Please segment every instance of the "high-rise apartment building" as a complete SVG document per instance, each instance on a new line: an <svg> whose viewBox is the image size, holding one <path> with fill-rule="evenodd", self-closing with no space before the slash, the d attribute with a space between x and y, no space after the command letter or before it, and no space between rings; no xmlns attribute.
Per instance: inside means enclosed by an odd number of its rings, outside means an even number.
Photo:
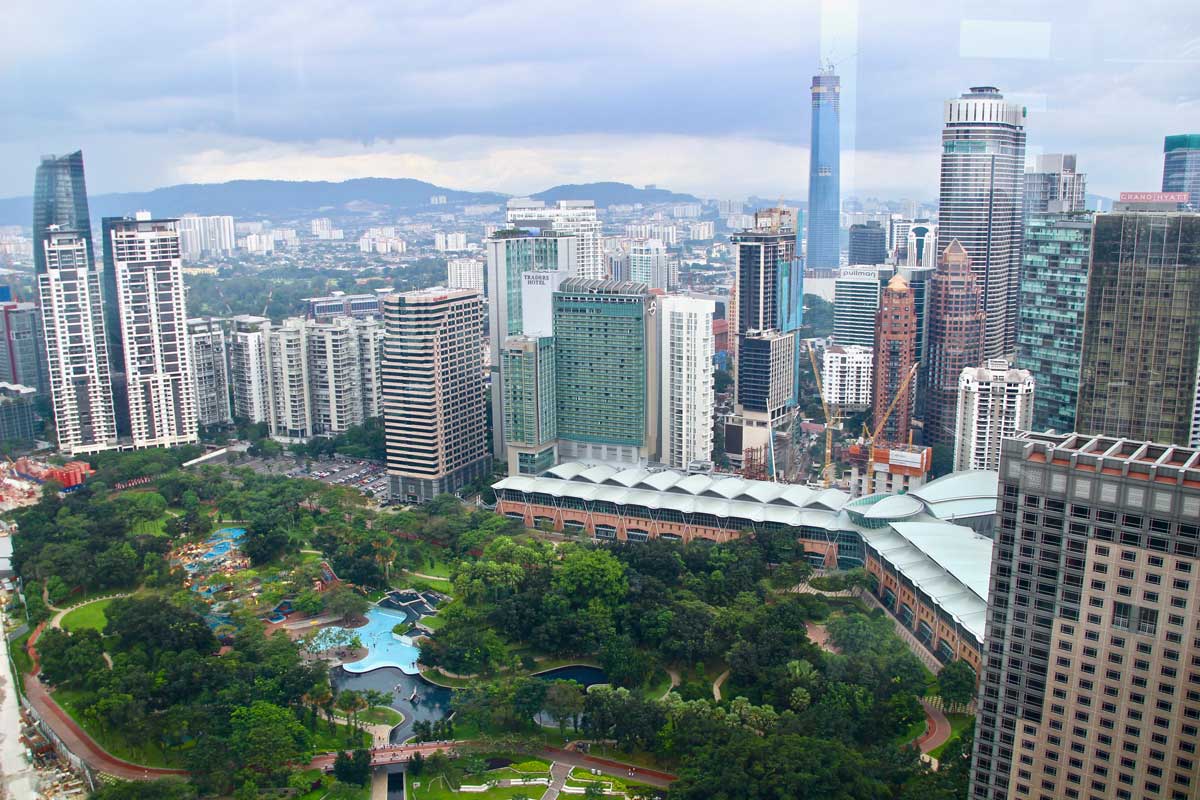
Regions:
<svg viewBox="0 0 1200 800"><path fill-rule="evenodd" d="M572 276L588 279L605 279L602 227L593 200L562 200L549 207L543 202L526 199L513 199L507 203L507 221L518 228L534 228L572 234L577 237L577 259Z"/></svg>
<svg viewBox="0 0 1200 800"><path fill-rule="evenodd" d="M573 233L555 230L527 230L513 228L494 232L486 241L488 277L489 364L491 371L492 439L493 456L497 459L505 459L505 445L501 351L503 343L509 336L523 335L525 318L523 307L524 275L530 272L546 272L557 276L546 283L551 293L563 279L578 272L581 238ZM542 312L548 317L550 303L547 295Z"/></svg>
<svg viewBox="0 0 1200 800"><path fill-rule="evenodd" d="M41 246L43 271L37 275L47 354L47 364L59 449L68 456L95 452L116 447L118 438L101 293L101 281L90 252L90 239L72 230L55 230L54 226L37 237Z"/></svg>
<svg viewBox="0 0 1200 800"><path fill-rule="evenodd" d="M231 254L236 249L236 234L233 216L200 216L193 214L185 214L176 221L180 239L181 255L185 260L194 260L206 255L221 256Z"/></svg>
<svg viewBox="0 0 1200 800"><path fill-rule="evenodd" d="M922 371L925 381L924 445L953 444L956 425L958 382L963 369L981 364L984 358L983 346L985 315L981 307L981 289L967 253L956 240L950 242L943 253L939 267L930 280L930 299L928 311L928 328L927 359Z"/></svg>
<svg viewBox="0 0 1200 800"><path fill-rule="evenodd" d="M553 329L555 340L557 429L560 459L630 464L645 464L657 443L658 411L658 346L653 334L652 297L646 284L588 280L573 278L563 281L553 296Z"/></svg>
<svg viewBox="0 0 1200 800"><path fill-rule="evenodd" d="M914 295L908 284L900 274L892 276L881 295L876 320L875 344L872 374L872 391L873 427L876 443L908 443L917 390L915 376L909 381L910 372L916 363L918 324Z"/></svg>
<svg viewBox="0 0 1200 800"><path fill-rule="evenodd" d="M271 327L267 335L267 360L269 425L271 437L282 441L301 442L313 436L315 432L309 374L308 329L303 319L291 318Z"/></svg>
<svg viewBox="0 0 1200 800"><path fill-rule="evenodd" d="M847 410L862 410L872 406L873 370L873 354L871 348L853 345L832 345L823 352L822 385L825 402Z"/></svg>
<svg viewBox="0 0 1200 800"><path fill-rule="evenodd" d="M152 219L144 211L135 218L104 219L105 265L113 271L109 283L116 289L107 301L118 309L117 333L108 337L113 346L119 346L123 354L123 386L128 405L129 432L133 447L167 447L198 442L198 416L190 348L187 337L187 316L179 237L174 219Z"/></svg>
<svg viewBox="0 0 1200 800"><path fill-rule="evenodd" d="M1200 445L1200 374L1200 312L1200 214L1130 209L1096 215L1092 238L1091 261L1085 310L1076 430L1081 433L1145 439L1166 443Z"/></svg>
<svg viewBox="0 0 1200 800"><path fill-rule="evenodd" d="M393 500L404 502L427 502L439 494L456 492L468 483L487 474L491 468L486 439L485 393L480 349L483 338L483 298L477 291L434 288L389 295L383 300L386 330L383 373L384 417L388 469Z"/></svg>
<svg viewBox="0 0 1200 800"><path fill-rule="evenodd" d="M1189 196L1189 205L1192 210L1200 211L1200 134L1184 134L1164 137L1164 164L1162 186L1162 192L1187 192Z"/></svg>
<svg viewBox="0 0 1200 800"><path fill-rule="evenodd" d="M1086 302L1093 216L1088 211L1070 214L1047 213L1030 215L1027 219L1020 286L1016 366L1030 371L1037 387L1030 426L1034 431L1074 432L1078 394L1084 307Z"/></svg>
<svg viewBox="0 0 1200 800"><path fill-rule="evenodd" d="M864 223L852 224L849 229L848 250L848 265L876 265L885 263L887 256L887 232L878 221L873 220Z"/></svg>
<svg viewBox="0 0 1200 800"><path fill-rule="evenodd" d="M484 273L485 267L483 262L472 258L453 258L447 260L447 284L450 289L473 289L484 293Z"/></svg>
<svg viewBox="0 0 1200 800"><path fill-rule="evenodd" d="M503 343L502 358L504 431L508 474L540 474L557 463L557 421L554 336L529 334L509 337Z"/></svg>
<svg viewBox="0 0 1200 800"><path fill-rule="evenodd" d="M1034 379L1028 370L1015 369L1006 359L990 359L983 366L964 369L959 378L954 454L954 470L998 470L1002 440L1021 430L1029 430L1035 387Z"/></svg>
<svg viewBox="0 0 1200 800"><path fill-rule="evenodd" d="M36 171L33 210L34 261L46 352L47 373L60 450L69 455L95 452L117 446L117 434L101 288L101 277L96 269L81 151L63 157L45 156Z"/></svg>
<svg viewBox="0 0 1200 800"><path fill-rule="evenodd" d="M228 345L234 416L239 420L254 423L268 422L272 414L271 391L268 367L268 341L271 325L268 318L249 315L240 315L232 318Z"/></svg>
<svg viewBox="0 0 1200 800"><path fill-rule="evenodd" d="M841 269L835 282L833 340L840 345L873 348L875 344L876 318L880 303L881 281L880 270L874 267L846 267Z"/></svg>
<svg viewBox="0 0 1200 800"><path fill-rule="evenodd" d="M665 247L661 241L656 239L641 239L632 241L629 252L629 281L639 283L644 283L651 288L662 289L671 289L669 278L669 258Z"/></svg>
<svg viewBox="0 0 1200 800"><path fill-rule="evenodd" d="M970 91L945 103L938 225L938 251L943 252L955 239L965 250L980 287L985 321L984 356L1001 357L1014 351L1017 301L1022 235L1022 204L1025 152L1025 108L1018 103L1006 101L995 87L972 87Z"/></svg>
<svg viewBox="0 0 1200 800"><path fill-rule="evenodd" d="M231 425L233 420L231 405L227 342L223 321L212 317L200 317L187 320L187 334L194 380L194 392L196 400L197 421L200 427Z"/></svg>
<svg viewBox="0 0 1200 800"><path fill-rule="evenodd" d="M812 98L807 247L805 261L809 269L832 269L840 265L840 80L831 66L824 68L812 78L811 92Z"/></svg>
<svg viewBox="0 0 1200 800"><path fill-rule="evenodd" d="M1045 154L1037 157L1034 169L1026 172L1024 178L1024 213L1027 221L1031 214L1083 212L1086 208L1086 175L1077 171L1075 154Z"/></svg>
<svg viewBox="0 0 1200 800"><path fill-rule="evenodd" d="M656 299L656 315L660 337L659 346L661 373L658 383L661 388L659 434L661 441L658 460L672 468L686 469L694 462L709 462L712 457L714 415L714 354L713 321L715 306L714 301L668 294Z"/></svg>
<svg viewBox="0 0 1200 800"><path fill-rule="evenodd" d="M1197 627L1200 622L1200 453L1193 449L1120 438L1025 433L1002 442L999 528L992 553L985 658L982 668L969 797L980 800L1165 798L1190 800L1196 796L1197 750L1200 745L1200 690L1192 678L1200 651Z"/></svg>
<svg viewBox="0 0 1200 800"><path fill-rule="evenodd" d="M39 394L45 394L48 389L42 326L39 309L34 302L0 302L0 382L21 385L34 388Z"/></svg>
<svg viewBox="0 0 1200 800"><path fill-rule="evenodd" d="M381 414L381 368L384 327L382 319L339 317L327 322L305 321L308 361L308 389L312 411L313 433L319 435L336 435Z"/></svg>

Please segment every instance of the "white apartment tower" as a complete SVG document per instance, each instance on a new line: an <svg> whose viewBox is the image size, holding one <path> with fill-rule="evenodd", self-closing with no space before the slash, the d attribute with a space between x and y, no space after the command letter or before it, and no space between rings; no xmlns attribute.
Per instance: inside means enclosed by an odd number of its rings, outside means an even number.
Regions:
<svg viewBox="0 0 1200 800"><path fill-rule="evenodd" d="M963 369L959 381L955 435L954 470L999 470L1001 441L1029 428L1032 416L1034 392L1034 379L1028 370L1014 369L1009 361L1002 359L989 359L983 367Z"/></svg>
<svg viewBox="0 0 1200 800"><path fill-rule="evenodd" d="M232 216L200 216L193 214L186 214L177 221L177 228L179 232L181 255L186 260L195 260L204 255L226 255L232 252L236 246L235 224Z"/></svg>
<svg viewBox="0 0 1200 800"><path fill-rule="evenodd" d="M308 356L308 384L313 423L313 433L331 435L342 433L352 426L363 424L366 419L379 416L381 412L380 368L383 327L381 320L340 317L323 323L306 320Z"/></svg>
<svg viewBox="0 0 1200 800"><path fill-rule="evenodd" d="M714 420L714 339L711 327L716 305L713 301L673 295L657 298L657 318L660 334L661 397L659 433L661 437L660 460L672 468L686 469L694 462L705 462L711 460Z"/></svg>
<svg viewBox="0 0 1200 800"><path fill-rule="evenodd" d="M471 258L453 258L447 260L447 279L449 288L456 289L473 289L482 293L484 289L484 262Z"/></svg>
<svg viewBox="0 0 1200 800"><path fill-rule="evenodd" d="M844 409L862 410L871 406L873 399L873 348L854 345L835 345L827 348L823 354L822 382L825 401L831 405L835 404Z"/></svg>
<svg viewBox="0 0 1200 800"><path fill-rule="evenodd" d="M633 282L644 283L651 288L670 289L669 259L666 249L662 241L657 239L639 239L632 241L629 252L629 280Z"/></svg>
<svg viewBox="0 0 1200 800"><path fill-rule="evenodd" d="M606 279L602 229L603 225L599 219L593 200L562 200L550 208L542 201L526 199L510 199L507 206L507 221L517 227L546 229L574 234L579 240L576 270L571 276L589 279Z"/></svg>
<svg viewBox="0 0 1200 800"><path fill-rule="evenodd" d="M314 435L313 415L309 384L308 330L303 319L291 318L270 329L267 338L267 370L269 385L269 424L272 438L287 441L303 441Z"/></svg>
<svg viewBox="0 0 1200 800"><path fill-rule="evenodd" d="M227 341L222 321L211 317L192 318L187 321L188 339L193 371L198 424L202 427L228 425L232 423L232 410L230 401Z"/></svg>
<svg viewBox="0 0 1200 800"><path fill-rule="evenodd" d="M45 267L37 276L47 355L47 363L59 450L69 457L117 447L117 433L99 273L88 250L90 239L75 231L51 226L40 236Z"/></svg>
<svg viewBox="0 0 1200 800"><path fill-rule="evenodd" d="M116 297L108 300L118 305L120 338L123 348L130 431L134 448L173 446L199 442L197 408L190 347L187 337L187 318L179 234L174 219L149 220L149 214L141 213L134 219L105 219L106 247L110 248Z"/></svg>
<svg viewBox="0 0 1200 800"><path fill-rule="evenodd" d="M392 500L410 503L428 502L438 494L458 491L468 483L488 473L490 462L486 438L486 404L481 355L483 336L483 301L479 292L439 287L386 296L384 303L386 333L383 375L384 414L387 460Z"/></svg>
<svg viewBox="0 0 1200 800"><path fill-rule="evenodd" d="M234 414L238 419L253 423L267 422L271 416L270 383L268 375L268 340L271 324L268 318L249 315L240 315L232 318L232 329L228 343Z"/></svg>

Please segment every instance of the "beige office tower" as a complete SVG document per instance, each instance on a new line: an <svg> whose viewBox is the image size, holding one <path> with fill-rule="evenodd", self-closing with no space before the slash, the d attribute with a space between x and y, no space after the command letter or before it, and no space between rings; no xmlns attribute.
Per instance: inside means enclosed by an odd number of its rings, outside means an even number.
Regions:
<svg viewBox="0 0 1200 800"><path fill-rule="evenodd" d="M187 317L179 234L175 219L150 219L148 212L139 212L135 218L105 219L103 227L116 296L107 300L119 307L118 337L109 337L120 342L124 350L125 390L128 398L129 428L134 448L173 446L199 442L197 405L191 351L187 336Z"/></svg>
<svg viewBox="0 0 1200 800"><path fill-rule="evenodd" d="M1197 749L1200 745L1200 495L1200 449L1108 437L1024 433L1002 442L999 528L993 551L986 642L969 796L974 800L1006 800L1010 798L1108 800L1190 800L1200 793Z"/></svg>
<svg viewBox="0 0 1200 800"><path fill-rule="evenodd" d="M385 436L392 500L407 503L427 502L439 494L459 491L464 485L489 473L490 463L486 435L484 373L482 368L483 304L481 293L473 290L453 290L440 287L388 295L384 300L385 331L383 378Z"/></svg>

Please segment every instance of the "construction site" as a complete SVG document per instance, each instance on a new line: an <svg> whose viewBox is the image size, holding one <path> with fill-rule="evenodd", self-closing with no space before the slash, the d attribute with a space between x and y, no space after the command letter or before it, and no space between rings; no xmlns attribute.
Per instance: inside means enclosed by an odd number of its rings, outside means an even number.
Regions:
<svg viewBox="0 0 1200 800"><path fill-rule="evenodd" d="M0 511L7 511L36 503L46 482L53 481L60 485L63 491L70 492L82 485L94 472L86 462L75 461L62 465L52 465L26 457L22 457L15 460L7 459L0 461Z"/></svg>

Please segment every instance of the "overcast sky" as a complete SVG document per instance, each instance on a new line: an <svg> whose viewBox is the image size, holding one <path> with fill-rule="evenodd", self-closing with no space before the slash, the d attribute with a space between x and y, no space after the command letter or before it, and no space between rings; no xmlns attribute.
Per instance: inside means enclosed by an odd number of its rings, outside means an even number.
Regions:
<svg viewBox="0 0 1200 800"><path fill-rule="evenodd" d="M159 4L126 0L7 0L0 37L0 196L29 195L39 154L84 149L90 193L138 190L176 183L258 178L337 180L364 176L413 177L460 189L529 193L557 183L617 180L721 197L805 195L810 130L808 82L822 55L837 61L843 80L843 195L935 198L942 102L973 85L992 85L1027 104L1029 152L1076 152L1094 194L1160 188L1163 135L1200 130L1200 4L1196 0L948 1L860 0L730 2L726 0L512 0L192 0Z"/></svg>

